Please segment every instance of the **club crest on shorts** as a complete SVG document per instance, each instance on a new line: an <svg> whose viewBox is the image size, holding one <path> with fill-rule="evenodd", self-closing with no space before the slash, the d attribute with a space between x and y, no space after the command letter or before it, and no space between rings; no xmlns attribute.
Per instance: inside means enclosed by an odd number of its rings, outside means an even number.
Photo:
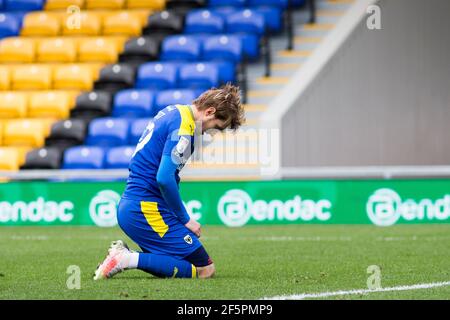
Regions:
<svg viewBox="0 0 450 320"><path fill-rule="evenodd" d="M187 235L184 237L184 241L190 245L193 243L192 237L189 235Z"/></svg>

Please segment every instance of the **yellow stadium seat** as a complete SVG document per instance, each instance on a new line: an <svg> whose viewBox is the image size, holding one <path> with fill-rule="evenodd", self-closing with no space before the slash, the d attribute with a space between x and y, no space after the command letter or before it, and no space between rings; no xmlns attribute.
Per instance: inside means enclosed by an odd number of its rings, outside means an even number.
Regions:
<svg viewBox="0 0 450 320"><path fill-rule="evenodd" d="M33 12L27 14L24 19L23 25L21 33L22 36L56 36L60 34L61 28L61 15L56 14L52 13L42 12Z"/></svg>
<svg viewBox="0 0 450 320"><path fill-rule="evenodd" d="M83 12L91 16L95 16L96 17L102 21L104 17L117 12L117 10L104 10L98 9L100 10L84 10Z"/></svg>
<svg viewBox="0 0 450 320"><path fill-rule="evenodd" d="M69 20L66 18L62 26L63 31L63 35L78 35L93 36L101 34L101 17L94 12L82 12L79 17L81 22L78 24L73 24L70 22L74 19Z"/></svg>
<svg viewBox="0 0 450 320"><path fill-rule="evenodd" d="M126 41L129 40L129 37L125 36L106 36L101 38L106 39L115 43L116 48L119 53L123 51ZM91 38L92 40L92 37Z"/></svg>
<svg viewBox="0 0 450 320"><path fill-rule="evenodd" d="M46 137L50 134L52 125L58 120L54 118L42 118L40 119L34 119L41 122L43 127L44 127L44 134Z"/></svg>
<svg viewBox="0 0 450 320"><path fill-rule="evenodd" d="M127 3L127 8L130 9L144 9L163 10L165 7L165 0L128 0Z"/></svg>
<svg viewBox="0 0 450 320"><path fill-rule="evenodd" d="M33 149L32 147L24 146L21 146L17 147L10 147L16 149L19 155L19 164L20 166L24 164L26 160L26 157L27 153Z"/></svg>
<svg viewBox="0 0 450 320"><path fill-rule="evenodd" d="M85 67L89 69L94 80L98 80L100 74L100 70L105 66L105 64L99 63L84 63Z"/></svg>
<svg viewBox="0 0 450 320"><path fill-rule="evenodd" d="M110 39L104 38L93 38L91 39L87 39L80 43L79 47L78 56L78 60L81 62L99 62L112 63L117 61L118 54L117 45L115 41Z"/></svg>
<svg viewBox="0 0 450 320"><path fill-rule="evenodd" d="M21 119L19 120L10 120L4 124L3 137L3 144L6 146L21 146L38 147L44 145L45 138L48 133L47 122L36 119Z"/></svg>
<svg viewBox="0 0 450 320"><path fill-rule="evenodd" d="M86 0L86 9L111 9L115 10L124 8L125 0Z"/></svg>
<svg viewBox="0 0 450 320"><path fill-rule="evenodd" d="M100 71L105 65L105 63L77 63L76 65L80 66L80 67L89 71L94 81L98 79L99 77ZM72 90L80 90L78 89L69 89Z"/></svg>
<svg viewBox="0 0 450 320"><path fill-rule="evenodd" d="M0 92L0 118L21 118L26 116L26 112L28 103L28 97L26 93L20 92L9 91L7 92Z"/></svg>
<svg viewBox="0 0 450 320"><path fill-rule="evenodd" d="M134 10L127 10L127 12L128 12L135 15L140 19L141 25L143 27L147 25L148 21L148 17L154 12L153 10L145 9L138 9Z"/></svg>
<svg viewBox="0 0 450 320"><path fill-rule="evenodd" d="M52 70L51 66L35 64L29 65L23 65L12 68L12 82L11 87L15 90L47 90L51 88L52 82Z"/></svg>
<svg viewBox="0 0 450 320"><path fill-rule="evenodd" d="M79 51L81 45L87 41L93 40L96 39L103 39L109 42L115 43L114 44L116 49L119 53L123 51L125 43L130 38L126 36L100 36L98 37L74 37L70 39L72 39L77 43L77 47Z"/></svg>
<svg viewBox="0 0 450 320"><path fill-rule="evenodd" d="M66 37L67 38L61 37L63 38L49 38L41 40L39 42L37 45L37 51L36 58L38 62L75 62L77 58L77 46L74 40Z"/></svg>
<svg viewBox="0 0 450 320"><path fill-rule="evenodd" d="M84 5L85 1L83 0L47 0L45 6L45 10L67 10L68 7L73 5L79 7L80 9L84 8Z"/></svg>
<svg viewBox="0 0 450 320"><path fill-rule="evenodd" d="M101 17L104 25L106 19L112 16L116 16L122 13L127 13L125 14L131 15L135 18L138 19L141 24L142 27L146 25L148 21L148 19L149 15L154 11L147 9L135 9L131 10L119 10L99 11L99 13L98 13Z"/></svg>
<svg viewBox="0 0 450 320"><path fill-rule="evenodd" d="M26 154L33 149L29 147L0 147L0 170L18 170L20 166L24 164L26 159Z"/></svg>
<svg viewBox="0 0 450 320"><path fill-rule="evenodd" d="M34 62L35 54L34 40L21 37L12 37L10 38L6 38L0 41L0 63L9 63L13 62L24 63L29 63Z"/></svg>
<svg viewBox="0 0 450 320"><path fill-rule="evenodd" d="M3 130L4 126L3 124L3 120L0 119L0 146L4 145L3 144Z"/></svg>
<svg viewBox="0 0 450 320"><path fill-rule="evenodd" d="M51 117L55 117L59 119L69 117L70 110L73 105L73 96L70 92L60 91L48 91L44 92L35 92L30 94L29 100L28 113L28 117L33 118Z"/></svg>
<svg viewBox="0 0 450 320"><path fill-rule="evenodd" d="M0 170L9 171L15 171L19 170L20 164L20 154L18 149L9 147L0 147Z"/></svg>
<svg viewBox="0 0 450 320"><path fill-rule="evenodd" d="M11 75L10 68L9 68L5 66L0 66L0 90L9 90L10 88L10 73Z"/></svg>
<svg viewBox="0 0 450 320"><path fill-rule="evenodd" d="M89 66L77 64L68 64L55 67L54 74L54 81L53 85L54 89L71 90L91 90L95 79L93 72Z"/></svg>
<svg viewBox="0 0 450 320"><path fill-rule="evenodd" d="M135 12L135 14L125 11L105 17L103 24L103 35L121 35L136 36L140 35L143 27L140 17Z"/></svg>

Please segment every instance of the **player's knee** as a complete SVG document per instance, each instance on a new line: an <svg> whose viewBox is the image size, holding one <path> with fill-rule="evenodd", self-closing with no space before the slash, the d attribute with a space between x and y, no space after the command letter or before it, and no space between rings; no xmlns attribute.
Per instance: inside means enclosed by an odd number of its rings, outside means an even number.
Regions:
<svg viewBox="0 0 450 320"><path fill-rule="evenodd" d="M215 268L214 264L212 264L205 267L201 267L197 268L198 274L198 278L203 278L201 279L209 278L213 277L215 273Z"/></svg>

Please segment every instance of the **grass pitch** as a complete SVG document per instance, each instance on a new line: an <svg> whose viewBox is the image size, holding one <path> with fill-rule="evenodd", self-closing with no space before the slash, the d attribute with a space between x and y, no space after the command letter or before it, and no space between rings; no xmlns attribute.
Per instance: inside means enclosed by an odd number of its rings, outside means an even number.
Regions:
<svg viewBox="0 0 450 320"><path fill-rule="evenodd" d="M132 248L137 247L123 235L119 228L102 229L95 227L0 227L0 299L256 299L281 295L327 292L367 288L368 266L377 264L381 269L381 286L386 287L450 281L450 225L420 225L380 228L369 226L303 226L282 226L233 228L206 226L203 231L203 243L216 264L217 274L215 278L206 280L180 279L159 279L138 270L126 271L109 280L93 282L92 275L97 265L104 257L111 240L125 239ZM328 297L332 299L450 299L450 286L429 289L375 293ZM65 284L69 276L66 272L69 265L78 265L81 271L81 289L69 290Z"/></svg>

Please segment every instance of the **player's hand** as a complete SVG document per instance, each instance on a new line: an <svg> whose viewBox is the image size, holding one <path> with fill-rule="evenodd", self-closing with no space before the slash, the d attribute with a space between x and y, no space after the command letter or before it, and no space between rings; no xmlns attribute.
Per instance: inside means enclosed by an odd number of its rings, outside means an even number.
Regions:
<svg viewBox="0 0 450 320"><path fill-rule="evenodd" d="M190 219L185 225L188 229L194 233L199 239L201 235L201 225L196 221L192 219Z"/></svg>

